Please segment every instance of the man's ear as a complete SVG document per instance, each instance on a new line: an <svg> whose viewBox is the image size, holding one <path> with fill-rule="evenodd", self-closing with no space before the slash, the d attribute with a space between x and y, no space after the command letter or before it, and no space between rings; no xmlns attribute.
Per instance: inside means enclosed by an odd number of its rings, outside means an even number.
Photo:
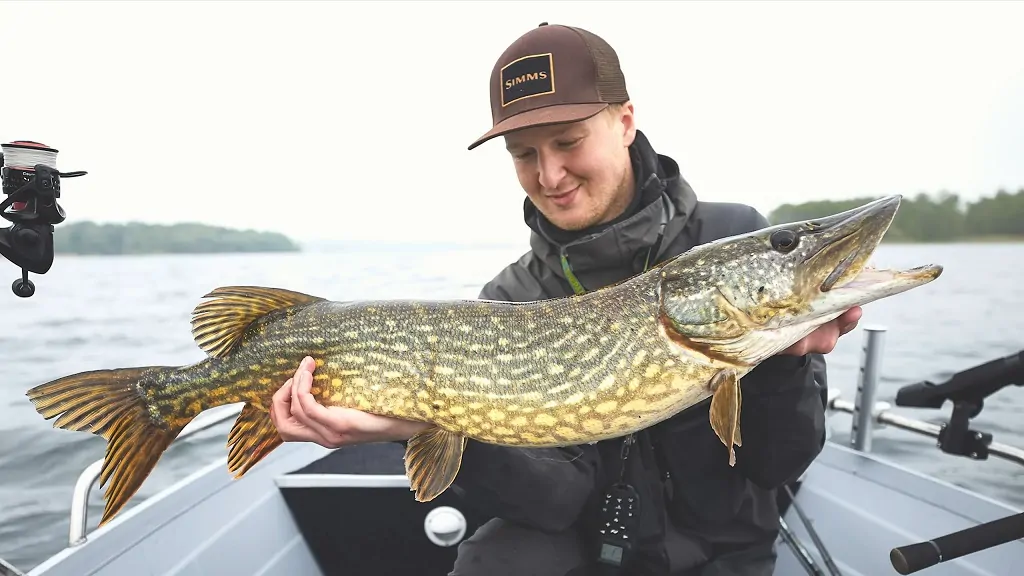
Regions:
<svg viewBox="0 0 1024 576"><path fill-rule="evenodd" d="M616 121L622 127L623 147L629 147L634 142L636 134L636 128L634 112L634 108L630 100L618 107Z"/></svg>

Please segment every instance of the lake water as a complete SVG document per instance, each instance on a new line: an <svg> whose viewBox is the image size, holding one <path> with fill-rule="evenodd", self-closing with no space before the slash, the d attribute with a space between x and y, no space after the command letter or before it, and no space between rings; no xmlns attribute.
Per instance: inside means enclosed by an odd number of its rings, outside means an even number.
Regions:
<svg viewBox="0 0 1024 576"><path fill-rule="evenodd" d="M106 257L59 257L49 274L35 278L38 293L28 300L17 299L8 289L18 270L0 261L0 542L0 556L26 571L66 546L71 492L78 475L92 462L103 457L104 441L86 433L55 430L35 412L24 394L28 388L57 377L91 369L157 364L187 364L204 358L190 335L189 315L204 293L219 285L248 284L283 287L333 299L476 297L481 285L522 252L520 245L502 248L381 248L348 252L241 255ZM874 264L906 266L935 262L945 266L943 277L927 287L867 306L862 324L880 324L887 327L878 401L892 401L899 386L924 379L936 381L976 364L1024 349L1024 244L882 246ZM906 466L1024 508L1024 468L996 459L979 463L941 453L932 440L888 429L879 431L873 449ZM136 504L215 459L223 456L230 421L172 445L128 507ZM1013 387L989 399L973 427L994 434L994 441L1024 447L1024 389ZM859 329L844 337L828 359L830 385L841 389L846 398L853 399L864 332ZM850 423L848 415L829 416L834 441L847 442ZM948 404L940 411L898 409L902 414L939 423L950 411ZM92 491L89 530L96 525L103 509L100 491Z"/></svg>

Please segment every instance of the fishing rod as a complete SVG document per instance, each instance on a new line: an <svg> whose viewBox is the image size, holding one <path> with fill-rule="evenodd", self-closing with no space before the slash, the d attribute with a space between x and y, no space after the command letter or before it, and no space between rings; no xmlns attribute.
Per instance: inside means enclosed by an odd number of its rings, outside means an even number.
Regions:
<svg viewBox="0 0 1024 576"><path fill-rule="evenodd" d="M57 150L36 142L28 141L16 141L2 145L0 160L2 164L2 189L7 198L0 203L0 216L12 223L10 227L0 230L0 255L23 270L20 278L15 280L11 288L18 297L27 298L35 294L35 286L28 276L29 272L43 275L50 269L54 256L53 234L55 225L64 221L67 215L57 201L60 196L60 179L86 175L85 171L62 173L56 169Z"/></svg>
<svg viewBox="0 0 1024 576"><path fill-rule="evenodd" d="M823 542L814 528L809 518L804 512L802 508L796 500L795 495L788 484L784 488L790 500L790 504L796 512L798 517L810 536L815 546L821 555L831 576L841 576L841 572L831 556Z"/></svg>
<svg viewBox="0 0 1024 576"><path fill-rule="evenodd" d="M35 285L28 277L28 273L45 274L51 267L54 255L53 234L55 225L64 221L67 215L57 201L60 196L60 178L86 175L85 171L62 173L56 169L57 150L33 141L21 140L0 145L0 181L6 199L0 202L0 216L13 224L0 230L0 255L22 269L22 275L12 283L12 290L18 297L27 298L35 294ZM0 557L0 576L22 576L24 573Z"/></svg>
<svg viewBox="0 0 1024 576"><path fill-rule="evenodd" d="M784 488L790 504L796 512L798 517L810 536L814 544L825 563L828 573L826 574L817 563L806 548L793 533L784 518L780 517L780 533L786 543L793 551L797 559L808 573L813 576L841 576L841 572L829 553L810 520L796 500L795 495L789 485L785 485Z"/></svg>
<svg viewBox="0 0 1024 576"><path fill-rule="evenodd" d="M780 533L784 541L793 550L794 555L806 571L810 576L826 576L818 565L808 551L792 532L784 519L780 517Z"/></svg>
<svg viewBox="0 0 1024 576"><path fill-rule="evenodd" d="M907 575L938 564L1016 540L1024 539L1024 512L1015 515L999 519L951 533L935 539L895 548L890 551L890 561L899 574Z"/></svg>

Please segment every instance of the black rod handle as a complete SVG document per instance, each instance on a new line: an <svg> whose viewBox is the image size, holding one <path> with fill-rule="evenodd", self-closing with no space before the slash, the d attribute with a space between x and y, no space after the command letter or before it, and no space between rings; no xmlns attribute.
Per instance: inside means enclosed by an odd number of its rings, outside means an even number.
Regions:
<svg viewBox="0 0 1024 576"><path fill-rule="evenodd" d="M999 519L942 536L935 539L892 549L890 553L890 559L893 566L900 574L907 575L946 561L954 559L1019 539L1024 539L1024 512L1015 515Z"/></svg>

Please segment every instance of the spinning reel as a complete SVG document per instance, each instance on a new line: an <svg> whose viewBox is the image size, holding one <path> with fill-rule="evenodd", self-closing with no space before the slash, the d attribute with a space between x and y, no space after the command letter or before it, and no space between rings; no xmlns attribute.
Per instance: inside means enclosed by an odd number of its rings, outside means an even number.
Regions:
<svg viewBox="0 0 1024 576"><path fill-rule="evenodd" d="M28 276L29 272L44 274L50 269L54 257L53 226L64 221L67 215L57 201L60 196L60 179L86 175L85 171L62 173L56 169L56 156L59 151L32 141L16 141L2 145L2 189L7 198L0 203L0 216L13 224L9 228L0 229L0 255L22 269L21 278L15 280L11 288L18 297L29 298L35 293L35 286Z"/></svg>

